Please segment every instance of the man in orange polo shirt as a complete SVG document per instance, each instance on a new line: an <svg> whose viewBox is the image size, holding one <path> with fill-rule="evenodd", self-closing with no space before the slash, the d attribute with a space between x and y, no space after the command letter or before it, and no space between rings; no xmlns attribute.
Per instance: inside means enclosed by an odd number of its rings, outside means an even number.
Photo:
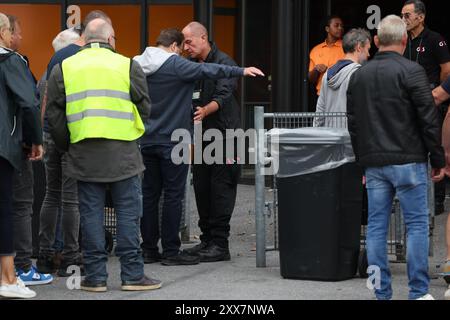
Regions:
<svg viewBox="0 0 450 320"><path fill-rule="evenodd" d="M327 69L333 65L339 60L343 58L344 54L342 46L342 38L344 30L343 22L341 18L335 15L334 15L327 18L327 24L325 28L327 35L326 40L313 48L310 53L309 78L310 83L316 86L317 95L319 97L322 78Z"/></svg>

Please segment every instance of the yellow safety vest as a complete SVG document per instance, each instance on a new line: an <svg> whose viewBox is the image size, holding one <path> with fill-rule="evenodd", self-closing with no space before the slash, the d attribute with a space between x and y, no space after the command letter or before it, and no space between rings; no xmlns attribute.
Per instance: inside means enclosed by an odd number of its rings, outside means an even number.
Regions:
<svg viewBox="0 0 450 320"><path fill-rule="evenodd" d="M64 60L62 64L62 68L66 95L66 114L71 143L76 143L88 138L102 138L115 140L132 141L137 139L144 134L145 128L136 106L130 99L130 68L131 60L97 44L92 44L91 48L84 49L73 56Z"/></svg>

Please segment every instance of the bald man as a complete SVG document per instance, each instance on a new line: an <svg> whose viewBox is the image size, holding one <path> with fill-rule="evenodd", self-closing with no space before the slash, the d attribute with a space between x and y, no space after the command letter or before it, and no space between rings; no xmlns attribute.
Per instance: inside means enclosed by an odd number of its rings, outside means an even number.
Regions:
<svg viewBox="0 0 450 320"><path fill-rule="evenodd" d="M66 175L77 182L79 206L81 220L83 261L85 269L85 278L81 283L81 290L93 292L106 292L108 274L106 268L108 254L105 248L104 222L105 191L109 187L117 219L117 246L114 253L120 258L122 290L127 291L154 290L161 287L161 282L145 276L139 233L139 222L142 215L142 195L140 174L145 170L137 140L145 131L143 123L150 115L150 102L145 75L138 63L115 52L115 33L111 25L103 19L95 19L86 26L85 35L86 45L81 48L79 52L53 68L48 84L48 107L47 111L50 133L58 150L66 151Z"/></svg>
<svg viewBox="0 0 450 320"><path fill-rule="evenodd" d="M235 205L237 186L241 170L238 157L235 153L232 158L225 158L225 145L221 163L210 164L202 163L193 165L193 175L195 195L199 216L198 224L202 233L200 237L201 243L185 251L194 254L198 254L202 262L209 262L230 260L230 255L228 241L230 230L230 220ZM240 127L240 108L234 95L238 85L237 78L216 80L205 80L197 81L193 97L194 115L194 121L201 121L203 130L214 129L220 130L225 138L226 129L236 129ZM232 66L238 66L230 57L218 49L214 42L208 41L208 33L205 27L197 22L190 22L182 31L185 37L184 48L189 54L192 60L199 62L214 63ZM236 139L231 139L225 143L234 146L233 150L236 150ZM209 143L204 142L202 148L205 149Z"/></svg>
<svg viewBox="0 0 450 320"><path fill-rule="evenodd" d="M56 270L59 277L67 277L72 275L66 271L70 265L82 265L78 242L79 236L80 215L78 207L77 186L76 181L67 175L67 163L65 153L56 147L55 142L51 136L46 113L46 98L44 93L41 109L41 115L43 122L45 156L44 161L46 176L46 191L40 213L39 247L39 256L37 260L37 267L39 271L53 274ZM88 13L85 18L81 27L71 31L81 33L74 42L56 51L48 63L46 82L48 81L54 67L61 64L66 59L76 54L85 44L85 26L95 19L100 19L111 24L110 18L102 11L96 10ZM63 240L62 257L62 262L58 265L54 263L55 250L54 246L58 217L60 215ZM54 42L58 46L59 39ZM72 34L71 39L76 39ZM71 32L67 30L63 32Z"/></svg>

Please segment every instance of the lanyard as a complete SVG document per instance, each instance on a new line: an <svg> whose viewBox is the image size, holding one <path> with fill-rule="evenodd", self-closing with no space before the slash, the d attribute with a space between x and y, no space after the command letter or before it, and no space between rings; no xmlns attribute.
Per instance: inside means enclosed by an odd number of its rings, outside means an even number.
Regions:
<svg viewBox="0 0 450 320"><path fill-rule="evenodd" d="M420 41L419 46L419 50L416 57L415 62L418 63L419 63L419 56L422 51L421 46L422 48L423 37L422 35ZM412 40L413 39L409 38L409 60L412 60L412 47Z"/></svg>

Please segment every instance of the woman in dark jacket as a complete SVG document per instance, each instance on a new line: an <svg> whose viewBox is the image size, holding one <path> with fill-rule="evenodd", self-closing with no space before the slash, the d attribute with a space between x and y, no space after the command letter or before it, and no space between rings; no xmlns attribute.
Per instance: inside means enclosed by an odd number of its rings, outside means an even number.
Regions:
<svg viewBox="0 0 450 320"><path fill-rule="evenodd" d="M28 157L32 160L39 160L42 156L42 138L38 110L35 106L34 86L26 74L26 66L19 56L8 49L11 41L11 33L9 21L5 14L0 13L0 261L1 269L0 296L11 298L32 298L37 294L26 287L20 279L16 278L14 266L14 252L12 226L12 178L14 170L19 165L23 153L22 145L29 145ZM22 137L22 120L26 130L26 136Z"/></svg>

